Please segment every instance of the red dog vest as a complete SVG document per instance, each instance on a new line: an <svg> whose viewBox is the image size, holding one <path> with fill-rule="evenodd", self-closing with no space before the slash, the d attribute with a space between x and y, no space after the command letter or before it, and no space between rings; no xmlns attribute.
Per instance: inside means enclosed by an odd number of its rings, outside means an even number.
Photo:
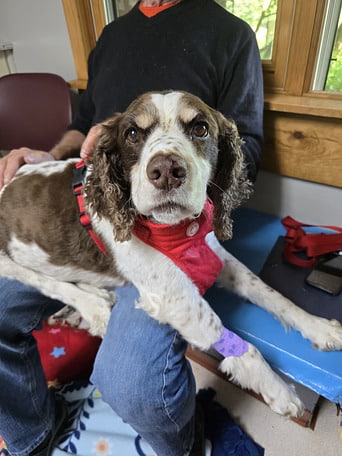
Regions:
<svg viewBox="0 0 342 456"><path fill-rule="evenodd" d="M159 251L168 257L182 270L183 270L198 288L202 296L208 288L213 285L223 266L222 262L216 254L208 245L206 241L206 235L212 231L213 205L209 198L206 203L203 211L199 218L186 220L176 225L158 224L148 220L143 217L138 217L133 230L133 234L142 241Z"/></svg>

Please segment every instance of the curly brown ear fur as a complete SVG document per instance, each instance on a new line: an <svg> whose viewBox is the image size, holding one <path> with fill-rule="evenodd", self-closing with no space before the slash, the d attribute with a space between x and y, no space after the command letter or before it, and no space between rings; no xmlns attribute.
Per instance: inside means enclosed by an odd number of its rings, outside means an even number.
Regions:
<svg viewBox="0 0 342 456"><path fill-rule="evenodd" d="M232 238L232 227L231 212L250 196L252 189L251 183L248 179L244 158L241 148L242 141L239 136L236 125L233 121L227 119L219 113L215 113L217 122L219 127L219 134L218 145L219 151L215 174L209 186L208 193L214 204L214 217L213 226L216 236L221 240Z"/></svg>
<svg viewBox="0 0 342 456"><path fill-rule="evenodd" d="M111 119L102 125L103 131L99 138L96 149L92 154L89 165L90 171L85 187L85 200L87 205L101 218L105 218L109 220L113 226L113 230L114 240L123 242L130 239L132 229L136 216L136 212L131 203L131 192L128 173L124 168L124 162L119 144L119 132L118 125L121 118L121 114L117 114Z"/></svg>

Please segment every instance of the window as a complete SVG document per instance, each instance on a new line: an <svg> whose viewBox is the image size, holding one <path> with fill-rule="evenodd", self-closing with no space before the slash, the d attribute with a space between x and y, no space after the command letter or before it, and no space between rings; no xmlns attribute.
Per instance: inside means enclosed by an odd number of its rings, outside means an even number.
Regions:
<svg viewBox="0 0 342 456"><path fill-rule="evenodd" d="M136 4L136 0L104 0L104 6L106 10L107 23L116 18L125 14Z"/></svg>
<svg viewBox="0 0 342 456"><path fill-rule="evenodd" d="M312 87L315 91L327 91L342 92L342 14L341 10L342 0L327 0L326 5L319 46L319 52L317 62L316 70ZM214 0L228 11L246 21L252 28L255 32L259 47L261 57L264 62L272 60L276 29L276 21L278 9L278 2L281 6L282 0L273 0ZM282 47L286 46L286 33L281 25L278 29L278 35L282 35ZM287 13L284 8L282 14L279 7L280 16ZM297 11L301 8L298 4ZM288 8L289 14L292 8ZM288 6L292 5L290 0ZM289 19L292 16L287 14ZM282 74L284 69L280 69Z"/></svg>
<svg viewBox="0 0 342 456"><path fill-rule="evenodd" d="M341 92L342 94L342 0L329 0L327 4L322 31L315 75L313 85L313 90L319 90Z"/></svg>

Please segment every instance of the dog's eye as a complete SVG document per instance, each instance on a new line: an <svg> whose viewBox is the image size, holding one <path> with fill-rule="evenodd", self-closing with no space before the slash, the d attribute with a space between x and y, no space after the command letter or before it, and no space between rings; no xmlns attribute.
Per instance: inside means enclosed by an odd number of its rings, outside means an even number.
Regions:
<svg viewBox="0 0 342 456"><path fill-rule="evenodd" d="M192 126L191 136L194 136L198 138L204 138L208 136L208 127L206 123L204 122L197 122Z"/></svg>
<svg viewBox="0 0 342 456"><path fill-rule="evenodd" d="M127 140L131 143L136 143L138 140L138 132L136 128L131 127L126 131L125 136L126 140Z"/></svg>

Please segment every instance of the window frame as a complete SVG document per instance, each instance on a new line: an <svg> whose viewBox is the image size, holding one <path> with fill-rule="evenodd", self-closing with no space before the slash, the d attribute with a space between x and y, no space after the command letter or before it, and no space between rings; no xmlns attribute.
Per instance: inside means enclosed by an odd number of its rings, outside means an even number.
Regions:
<svg viewBox="0 0 342 456"><path fill-rule="evenodd" d="M101 33L103 28L106 24L106 18L103 0L62 0L62 3L72 51L76 73L76 79L68 82L71 87L82 90L86 88L87 82L87 62L89 54L94 47L97 39Z"/></svg>
<svg viewBox="0 0 342 456"><path fill-rule="evenodd" d="M328 0L278 0L278 7L274 48L274 59L270 62L263 62L265 86L265 109L267 110L326 117L342 119L342 93L312 90L323 24L325 17L325 11Z"/></svg>

